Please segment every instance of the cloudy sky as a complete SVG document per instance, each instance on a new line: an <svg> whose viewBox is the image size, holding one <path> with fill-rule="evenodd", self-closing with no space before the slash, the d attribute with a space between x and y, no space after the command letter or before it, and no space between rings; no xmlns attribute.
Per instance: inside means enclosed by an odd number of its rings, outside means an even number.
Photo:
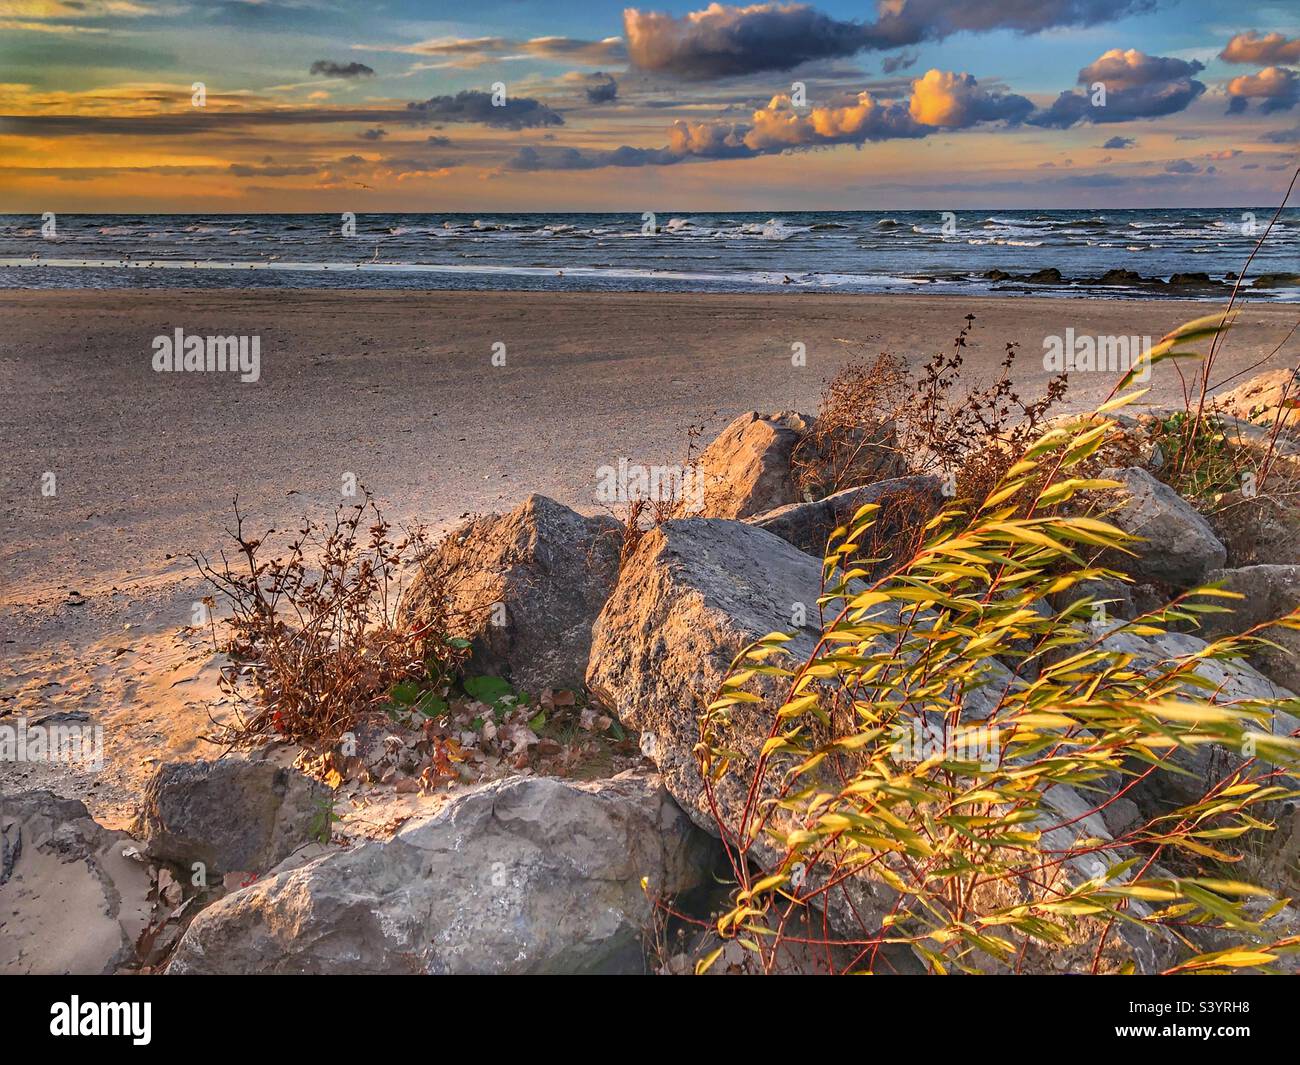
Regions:
<svg viewBox="0 0 1300 1065"><path fill-rule="evenodd" d="M670 3L635 9L609 2L346 0L0 0L0 211L337 211L954 209L991 206L1256 206L1274 203L1287 184L1300 146L1300 5L1290 0L912 0L741 5Z"/></svg>

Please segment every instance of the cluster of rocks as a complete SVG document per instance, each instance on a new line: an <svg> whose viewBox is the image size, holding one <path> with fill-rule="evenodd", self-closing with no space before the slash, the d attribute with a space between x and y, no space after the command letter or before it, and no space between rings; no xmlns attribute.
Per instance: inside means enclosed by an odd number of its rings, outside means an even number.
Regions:
<svg viewBox="0 0 1300 1065"><path fill-rule="evenodd" d="M1146 277L1128 269L1114 268L1094 277L1065 278L1057 267L1049 267L1025 274L1015 274L994 268L981 275L988 280L996 282L1011 282L1036 285L1117 286L1128 288L1171 289L1192 292L1199 290L1214 291L1226 289L1237 281L1237 275L1231 273L1220 279L1203 272L1175 272L1168 279L1154 276ZM1300 274L1276 273L1261 275L1253 279L1248 287L1257 288L1272 288L1291 287L1300 284Z"/></svg>
<svg viewBox="0 0 1300 1065"><path fill-rule="evenodd" d="M654 899L708 889L722 866L717 820L734 827L745 802L746 771L767 737L777 690L759 677L754 691L766 700L733 715L736 764L707 805L695 757L699 717L740 649L774 630L786 631L795 657L811 653L820 633L821 553L828 536L866 502L904 506L908 521L922 522L943 504L937 480L895 475L812 501L797 498L790 457L814 422L803 415L749 413L735 420L703 453L704 505L648 529L619 567L623 529L609 517L587 517L537 494L508 514L478 519L439 546L442 579L467 596L455 634L470 641L470 669L502 676L518 687L582 686L625 727L637 730L649 766L598 781L515 776L453 796L437 813L413 820L393 836L342 846L330 839L330 791L294 770L240 757L162 768L146 793L135 831L139 859L167 872L169 901L183 910L203 877L213 891L189 912L171 914L168 973L306 972L640 972L648 967L646 935L657 915ZM1120 564L1136 584L1105 589L1116 617L1132 617L1150 597L1216 579L1247 596L1237 612L1209 616L1205 636L1236 632L1300 605L1300 555L1262 558L1240 566L1211 523L1140 464L1105 470L1119 485L1109 502L1116 525L1144 540ZM31 907L22 885L27 872L52 859L85 866L83 893L102 892L95 956L0 956L0 967L32 971L113 971L140 935L140 914L128 913L106 857L137 846L47 794L0 801L0 913ZM1096 802L1059 785L1046 798L1063 823L1053 847L1081 838L1108 840L1190 796L1237 755L1207 746L1154 785L1090 815ZM1297 633L1284 632L1247 662L1205 661L1196 672L1234 698L1289 698L1300 685ZM1176 961L1180 945L1154 927L1124 924L1105 963L1153 972ZM1141 666L1205 648L1203 636L1176 632L1152 639L1121 631L1106 638ZM1276 887L1285 887L1300 849L1300 818L1268 838ZM1060 878L1088 878L1124 856L1119 846L1062 866ZM893 899L885 884L864 882L854 902L859 914L884 916ZM1044 970L1078 968L1069 949L1029 959ZM415 581L401 609L414 612L433 590ZM1279 713L1272 731L1291 732L1300 723ZM55 920L41 901L30 921Z"/></svg>

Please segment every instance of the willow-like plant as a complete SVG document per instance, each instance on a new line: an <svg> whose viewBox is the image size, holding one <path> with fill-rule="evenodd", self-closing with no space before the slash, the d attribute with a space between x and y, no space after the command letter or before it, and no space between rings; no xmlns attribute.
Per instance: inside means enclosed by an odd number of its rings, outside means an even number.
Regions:
<svg viewBox="0 0 1300 1065"><path fill-rule="evenodd" d="M1227 869L1242 859L1248 834L1267 831L1278 804L1295 794L1285 773L1300 753L1292 732L1300 701L1239 696L1211 679L1217 660L1230 672L1259 629L1168 658L1148 641L1221 606L1230 593L1200 587L1135 620L1109 622L1088 582L1124 579L1118 563L1134 542L1087 501L1119 485L1081 473L1115 430L1109 414L1143 394L1132 391L1035 440L980 505L952 505L929 521L921 547L879 576L880 560L862 557L878 508L866 505L831 540L825 559L821 632L812 651L793 661L787 633L772 633L741 652L701 722L697 759L736 879L732 908L717 921L720 935L739 940L766 971L781 967L784 950L816 950L837 971L883 971L902 955L934 972L1204 970L1268 967L1300 944L1264 928L1285 904ZM1196 800L1112 833L1103 812L1164 773L1195 781ZM733 717L768 712L771 721L763 748L741 756ZM742 810L719 801L718 784L744 766ZM1152 351L1155 362L1206 332L1197 322ZM1300 610L1273 624L1300 630Z"/></svg>

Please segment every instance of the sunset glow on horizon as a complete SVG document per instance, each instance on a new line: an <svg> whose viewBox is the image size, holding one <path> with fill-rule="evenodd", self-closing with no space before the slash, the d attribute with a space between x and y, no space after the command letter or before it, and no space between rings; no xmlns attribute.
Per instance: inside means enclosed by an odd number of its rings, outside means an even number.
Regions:
<svg viewBox="0 0 1300 1065"><path fill-rule="evenodd" d="M875 210L896 208L1233 206L1275 203L1286 187L1300 141L1300 14L1284 5L1213 0L1054 0L1036 5L905 0L868 4L667 5L667 10L517 3L349 5L324 1L187 3L168 0L0 0L0 212L245 213L311 211L410 211Z"/></svg>

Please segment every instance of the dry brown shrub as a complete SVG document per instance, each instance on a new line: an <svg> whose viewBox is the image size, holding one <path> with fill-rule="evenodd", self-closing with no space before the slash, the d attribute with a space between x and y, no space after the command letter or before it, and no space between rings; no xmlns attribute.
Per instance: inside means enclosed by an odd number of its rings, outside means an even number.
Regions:
<svg viewBox="0 0 1300 1065"><path fill-rule="evenodd" d="M899 357L884 352L871 362L857 360L844 366L826 386L814 427L797 446L792 461L799 490L816 498L881 476L862 478L863 468L882 469L886 451L895 466L885 477L904 472L939 474L954 481L958 496L980 502L1044 428L1051 411L1064 397L1068 382L1064 374L1052 379L1040 397L1026 402L1012 383L1017 345L1008 342L995 379L986 385L963 380L965 353L975 316L967 315L950 351L936 353L913 375Z"/></svg>
<svg viewBox="0 0 1300 1065"><path fill-rule="evenodd" d="M892 424L894 412L910 384L904 361L890 353L881 353L871 362L856 360L844 366L829 382L821 399L817 417L811 429L802 435L790 458L799 497L815 500L849 487L881 479L880 471L901 465Z"/></svg>
<svg viewBox="0 0 1300 1065"><path fill-rule="evenodd" d="M231 612L222 622L229 636L224 647L236 661L223 670L223 687L238 707L238 722L231 730L234 743L275 734L303 744L332 744L397 683L455 669L463 650L446 640L447 618L431 605L416 624L401 626L394 619L402 588L401 571L430 557L428 540L420 527L398 536L383 517L368 491L360 504L338 508L330 521L318 523L306 518L277 555L268 558L273 530L254 538L245 533L245 517L235 502L235 528L229 532L239 548L233 563L222 553L219 565L197 556L193 560ZM430 595L428 603L446 602L447 596ZM437 574L423 573L424 582L437 581Z"/></svg>

